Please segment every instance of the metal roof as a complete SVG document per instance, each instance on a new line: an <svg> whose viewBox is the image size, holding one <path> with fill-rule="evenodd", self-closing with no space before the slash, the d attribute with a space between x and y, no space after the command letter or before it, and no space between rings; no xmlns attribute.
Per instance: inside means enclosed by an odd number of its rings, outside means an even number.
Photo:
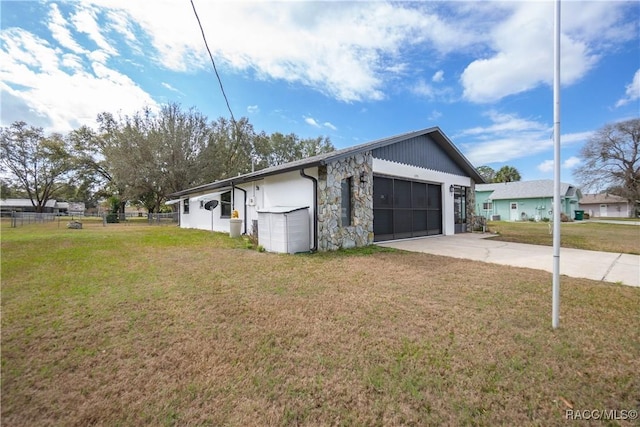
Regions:
<svg viewBox="0 0 640 427"><path fill-rule="evenodd" d="M606 193L601 194L585 194L581 200L581 204L595 204L618 203L628 203L627 199L623 197Z"/></svg>
<svg viewBox="0 0 640 427"><path fill-rule="evenodd" d="M376 140L366 143L322 154L249 173L172 193L168 197L178 197L194 193L212 190L222 187L249 182L269 176L327 164L333 161L355 154L380 148L422 135L428 135L472 178L477 182L485 182L473 166L437 126L424 129L410 132L394 136Z"/></svg>
<svg viewBox="0 0 640 427"><path fill-rule="evenodd" d="M492 200L516 199L523 198L542 198L553 197L554 191L554 180L535 180L533 181L522 181L502 183L480 184L476 184L476 192L480 192L493 191L489 197ZM561 187L560 191L562 196L571 197L575 195L579 198L582 196L576 186L566 183L561 183Z"/></svg>
<svg viewBox="0 0 640 427"><path fill-rule="evenodd" d="M30 208L34 207L31 199L22 198L20 199L0 199L0 206L5 207L26 207ZM50 199L46 201L45 207L50 208L56 208L56 200Z"/></svg>

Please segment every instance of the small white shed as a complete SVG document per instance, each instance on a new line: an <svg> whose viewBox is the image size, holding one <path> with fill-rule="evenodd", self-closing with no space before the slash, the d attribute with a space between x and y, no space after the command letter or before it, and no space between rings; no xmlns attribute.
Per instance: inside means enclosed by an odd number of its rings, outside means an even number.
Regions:
<svg viewBox="0 0 640 427"><path fill-rule="evenodd" d="M301 207L293 206L277 206L258 210L258 243L264 247L266 251L290 254L310 251L310 218L308 206Z"/></svg>

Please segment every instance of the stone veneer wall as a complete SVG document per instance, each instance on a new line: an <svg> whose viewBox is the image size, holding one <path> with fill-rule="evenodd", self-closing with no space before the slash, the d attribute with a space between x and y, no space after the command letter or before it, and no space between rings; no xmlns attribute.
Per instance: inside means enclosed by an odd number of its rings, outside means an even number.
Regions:
<svg viewBox="0 0 640 427"><path fill-rule="evenodd" d="M335 161L325 166L319 166L318 175L318 251L324 251L363 246L373 244L373 187L372 156L371 152L361 153ZM350 226L341 227L341 181L352 176L352 222ZM361 172L364 172L365 179L361 182L360 178Z"/></svg>
<svg viewBox="0 0 640 427"><path fill-rule="evenodd" d="M476 214L475 209L475 182L472 178L470 186L467 188L466 193L467 204L466 205L466 219L467 217L466 230L468 232L473 232L473 219Z"/></svg>

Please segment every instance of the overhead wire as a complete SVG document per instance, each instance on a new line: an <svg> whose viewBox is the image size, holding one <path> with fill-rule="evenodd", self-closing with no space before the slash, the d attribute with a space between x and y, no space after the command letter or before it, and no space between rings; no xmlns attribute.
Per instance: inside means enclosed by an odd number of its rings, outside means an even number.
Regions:
<svg viewBox="0 0 640 427"><path fill-rule="evenodd" d="M208 45L204 31L198 14L193 0L189 0L191 4L203 38L204 43L210 59L222 93L226 103L226 105L230 113L232 121L235 125L236 121L233 114L219 74L214 60L210 49Z"/></svg>
<svg viewBox="0 0 640 427"><path fill-rule="evenodd" d="M240 143L242 133L239 125L235 119L226 94L211 51L208 44L204 30L193 0L190 0L194 14L198 23L206 49L208 53L211 62L220 87L223 96L231 117L232 125L235 131L235 139L236 147L234 147L232 156L232 162L237 153Z"/></svg>

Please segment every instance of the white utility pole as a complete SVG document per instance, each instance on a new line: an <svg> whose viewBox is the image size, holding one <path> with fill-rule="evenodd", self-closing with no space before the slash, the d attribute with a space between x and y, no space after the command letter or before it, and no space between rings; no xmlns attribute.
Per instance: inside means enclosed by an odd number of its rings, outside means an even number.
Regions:
<svg viewBox="0 0 640 427"><path fill-rule="evenodd" d="M553 210L553 276L552 299L552 328L556 329L559 325L560 295L560 238L561 210L560 187L561 189L560 166L560 61L561 56L560 51L560 37L561 33L560 28L560 18L561 4L560 0L555 0L554 39L554 83L553 87L554 109L554 187Z"/></svg>

